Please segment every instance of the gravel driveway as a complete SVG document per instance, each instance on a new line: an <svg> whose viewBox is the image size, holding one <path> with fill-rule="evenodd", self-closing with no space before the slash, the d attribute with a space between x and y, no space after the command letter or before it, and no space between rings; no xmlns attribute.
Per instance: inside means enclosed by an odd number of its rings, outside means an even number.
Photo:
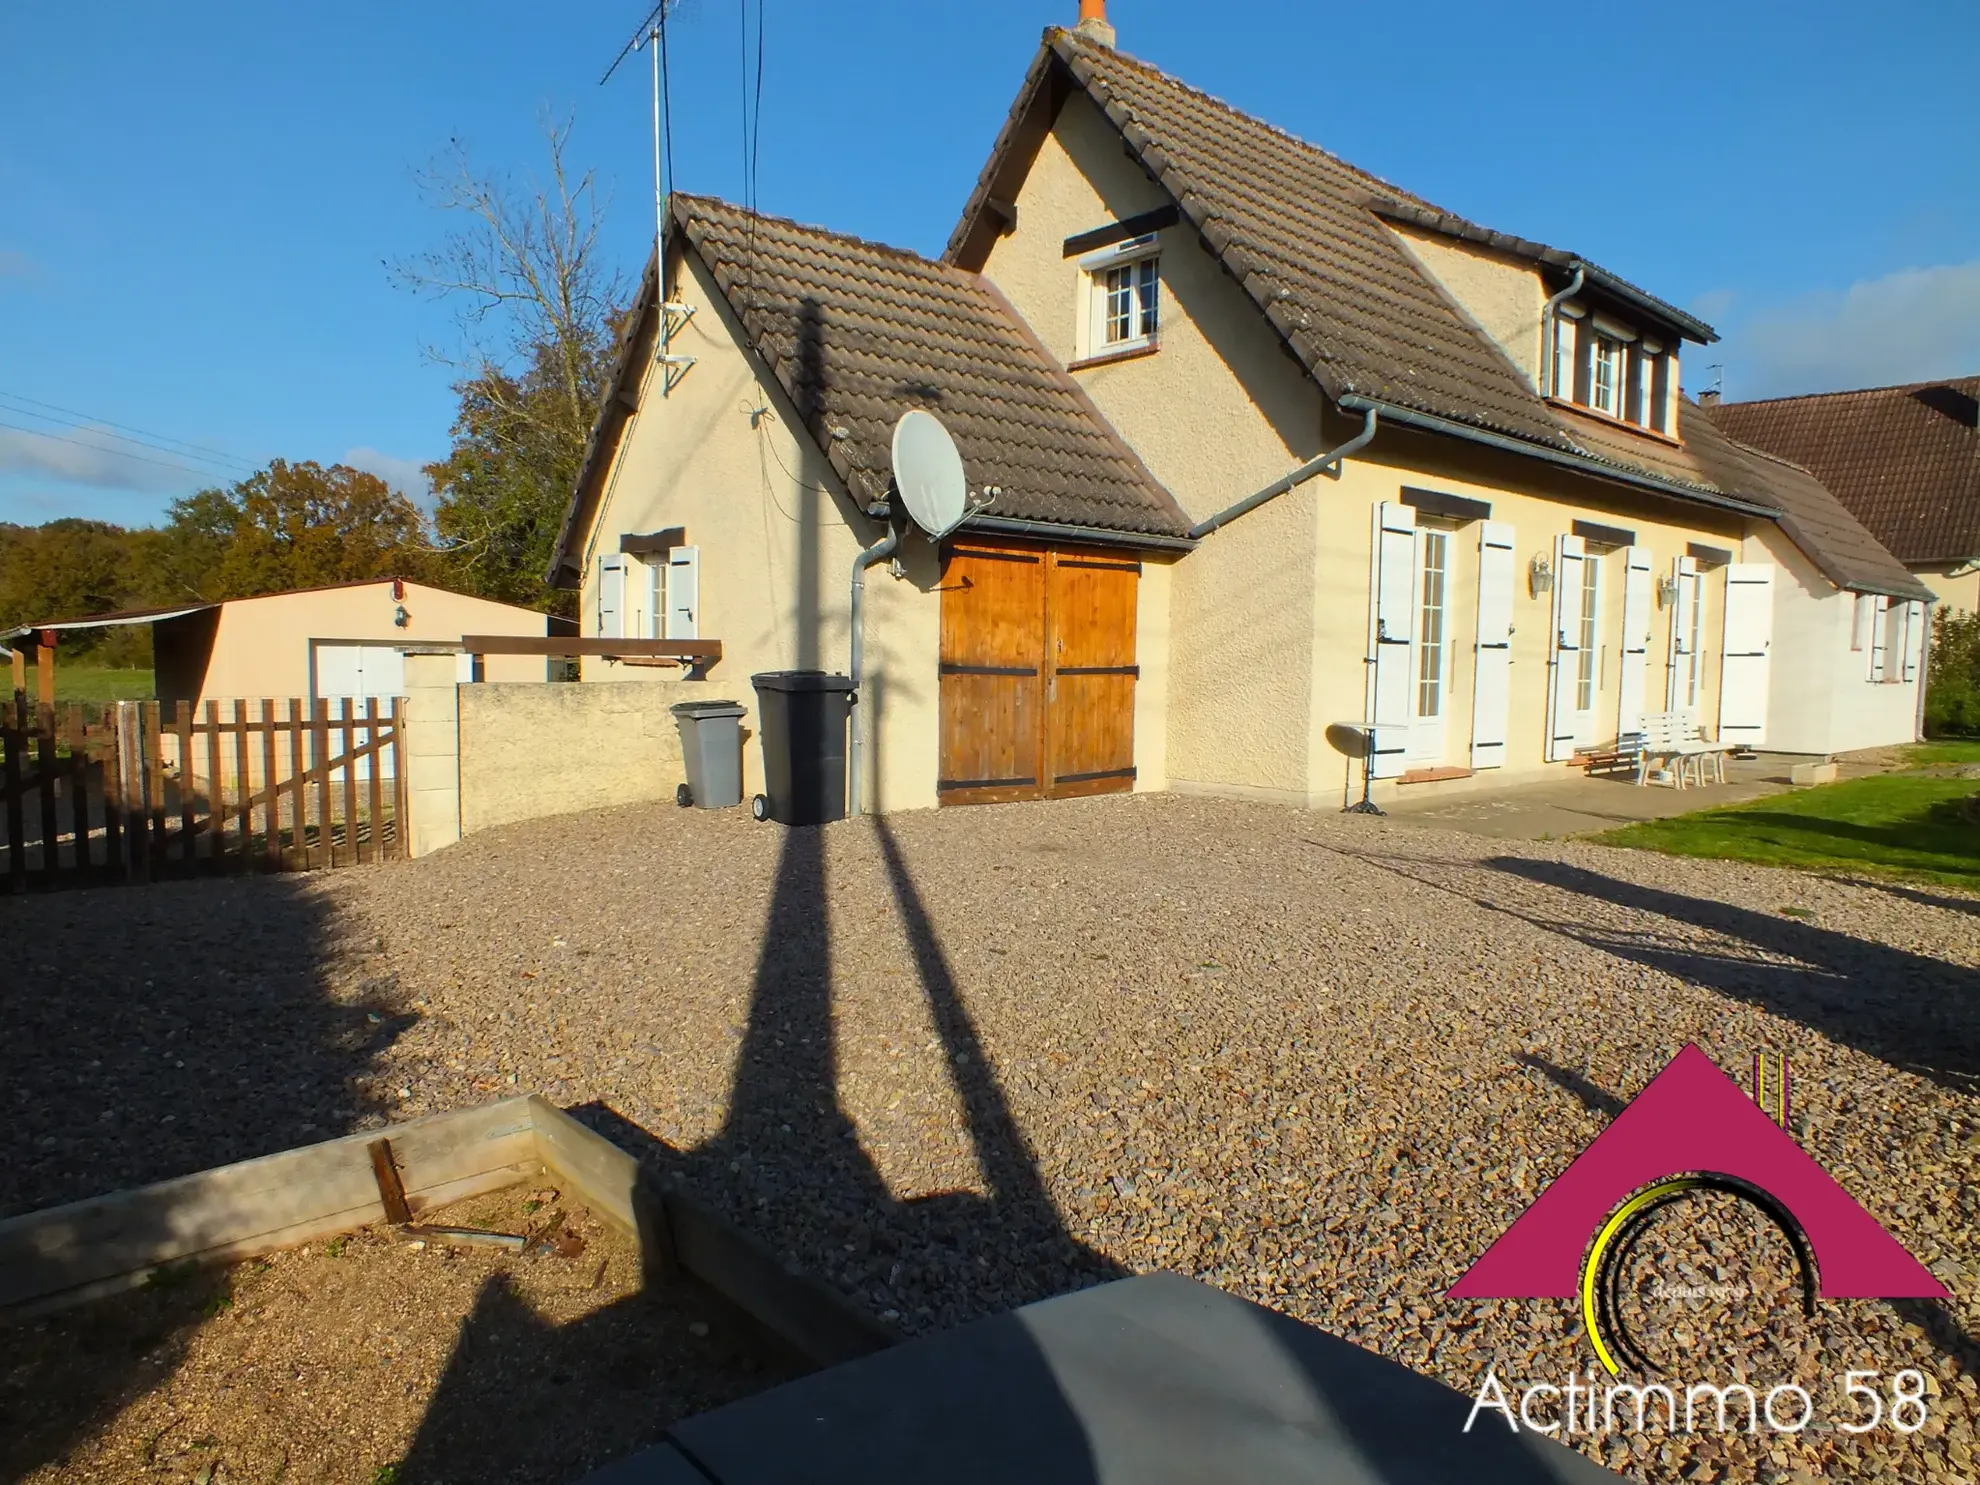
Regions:
<svg viewBox="0 0 1980 1485"><path fill-rule="evenodd" d="M929 1330L1128 1270L1175 1269L1312 1320L1474 1393L1484 1375L1557 1383L1591 1361L1568 1302L1448 1303L1442 1292L1685 1041L1742 1073L1755 1047L1785 1051L1795 1078L1795 1132L1807 1149L1955 1291L1955 1306L1829 1301L1813 1323L1727 1318L1669 1330L1714 1380L1748 1364L1760 1337L1833 1415L1844 1369L1927 1372L1929 1423L1916 1434L1610 1439L1590 1452L1648 1480L1974 1479L1980 1210L1980 899L1563 843L1518 843L1230 802L1146 796L917 814L798 832L661 806L511 826L412 865L0 903L13 980L8 1065L16 1152L0 1175L1 1214L512 1091L537 1087L679 1176L802 1265L912 1331Z"/></svg>

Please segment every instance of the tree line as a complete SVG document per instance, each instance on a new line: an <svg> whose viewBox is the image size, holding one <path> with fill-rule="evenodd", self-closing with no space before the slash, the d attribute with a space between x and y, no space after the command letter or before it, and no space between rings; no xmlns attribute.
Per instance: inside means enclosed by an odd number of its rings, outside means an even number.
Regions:
<svg viewBox="0 0 1980 1485"><path fill-rule="evenodd" d="M566 168L570 122L545 122L550 169L544 182L519 187L503 175L478 173L457 141L419 179L424 198L453 223L439 250L392 265L402 287L455 304L461 345L443 359L454 368L456 405L448 456L424 468L435 498L430 516L376 475L345 466L275 460L248 478L175 500L160 524L141 528L67 517L34 527L0 524L0 628L123 610L217 601L347 581L397 576L568 616L575 595L547 587L546 569L611 367L615 335L631 299L626 278L603 261L598 245L603 215L592 175ZM148 666L148 626L66 634L63 650L101 665Z"/></svg>

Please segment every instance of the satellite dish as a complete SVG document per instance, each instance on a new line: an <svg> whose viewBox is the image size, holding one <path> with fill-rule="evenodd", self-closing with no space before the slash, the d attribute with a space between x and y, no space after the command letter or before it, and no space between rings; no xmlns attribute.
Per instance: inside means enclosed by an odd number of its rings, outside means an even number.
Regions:
<svg viewBox="0 0 1980 1485"><path fill-rule="evenodd" d="M938 540L953 531L966 514L967 484L962 460L954 441L940 420L929 412L917 409L903 414L893 432L891 456L894 479L910 518L933 539Z"/></svg>

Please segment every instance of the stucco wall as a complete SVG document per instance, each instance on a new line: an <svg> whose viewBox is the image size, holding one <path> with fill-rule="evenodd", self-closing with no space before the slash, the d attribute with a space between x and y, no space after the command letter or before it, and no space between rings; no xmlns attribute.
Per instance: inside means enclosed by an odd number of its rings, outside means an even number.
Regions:
<svg viewBox="0 0 1980 1485"><path fill-rule="evenodd" d="M1458 304L1498 343L1537 391L1541 369L1541 318L1547 294L1536 266L1478 245L1390 224L1407 249Z"/></svg>
<svg viewBox="0 0 1980 1485"><path fill-rule="evenodd" d="M1917 739L1920 675L1905 683L1901 655L1888 658L1887 673L1899 679L1869 680L1870 654L1852 647L1856 595L1832 586L1775 526L1756 527L1746 546L1745 560L1775 562L1774 665L1771 670L1766 747L1777 751L1822 754L1905 743Z"/></svg>
<svg viewBox="0 0 1980 1485"><path fill-rule="evenodd" d="M1974 567L1969 570L1923 569L1916 570L1914 575L1930 589L1945 607L1966 612L1980 611L1980 567ZM1950 570L1959 572L1958 576L1949 575Z"/></svg>
<svg viewBox="0 0 1980 1485"><path fill-rule="evenodd" d="M402 628L394 624L395 601L389 579L377 583L280 594L230 601L221 608L209 653L195 691L190 686L198 667L183 657L175 659L174 683L191 690L192 700L311 696L311 641L346 641L387 646L427 643L458 643L465 633L545 636L548 622L542 614L417 583L406 583L404 602L409 622ZM489 657L487 677L502 680L543 680L547 663L541 657Z"/></svg>
<svg viewBox="0 0 1980 1485"><path fill-rule="evenodd" d="M700 555L700 635L723 641L725 658L708 674L706 694L732 699L750 709L744 726L755 730L756 699L749 677L756 672L799 667L845 672L849 663L849 595L852 558L881 535L881 526L864 517L800 424L789 401L742 341L740 329L697 258L687 255L683 297L698 311L673 341L673 352L699 358L669 395L662 397L659 375L649 371L618 450L585 557L580 614L583 634L597 634L598 557L617 552L621 535L681 526ZM903 542L901 579L881 564L866 575L865 680L854 723L866 729L867 801L883 811L935 805L938 756L939 563L929 542L913 532ZM674 685L668 670L587 659L584 680ZM762 788L762 751L753 744L745 750L746 790ZM629 622L644 623L643 585L629 582Z"/></svg>
<svg viewBox="0 0 1980 1485"><path fill-rule="evenodd" d="M677 680L645 686L592 686L546 683L483 683L458 686L458 747L461 833L465 835L517 820L671 798L685 777L677 725L668 708L676 701L713 698L721 689L709 683Z"/></svg>
<svg viewBox="0 0 1980 1485"><path fill-rule="evenodd" d="M1204 784L1303 801L1306 793L1307 725L1313 665L1311 607L1316 535L1310 507L1288 498L1217 534L1169 571L1166 777L1179 787ZM1191 515L1199 519L1247 495L1320 450L1321 397L1285 358L1268 326L1188 231L1172 228L1162 234L1160 351L1152 355L1074 372L1102 412ZM1074 360L1082 302L1080 269L1062 253L1065 237L1164 204L1166 196L1124 157L1114 132L1083 94L1069 99L1018 197L1020 230L996 242L984 269L1062 362ZM1138 705L1138 753L1151 737L1150 697ZM1157 594L1152 584L1143 595L1144 615Z"/></svg>

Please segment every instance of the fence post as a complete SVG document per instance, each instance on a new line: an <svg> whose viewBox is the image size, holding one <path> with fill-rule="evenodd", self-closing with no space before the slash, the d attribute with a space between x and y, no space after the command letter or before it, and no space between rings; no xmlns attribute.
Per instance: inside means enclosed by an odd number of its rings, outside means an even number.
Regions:
<svg viewBox="0 0 1980 1485"><path fill-rule="evenodd" d="M409 803L405 853L414 857L428 855L461 839L459 752L459 690L454 653L421 654L408 651L405 662L406 697L404 711L406 741L402 760Z"/></svg>
<svg viewBox="0 0 1980 1485"><path fill-rule="evenodd" d="M150 859L148 793L141 724L142 716L140 703L125 700L116 702L116 760L123 855L123 870L126 881L141 882L148 880Z"/></svg>

